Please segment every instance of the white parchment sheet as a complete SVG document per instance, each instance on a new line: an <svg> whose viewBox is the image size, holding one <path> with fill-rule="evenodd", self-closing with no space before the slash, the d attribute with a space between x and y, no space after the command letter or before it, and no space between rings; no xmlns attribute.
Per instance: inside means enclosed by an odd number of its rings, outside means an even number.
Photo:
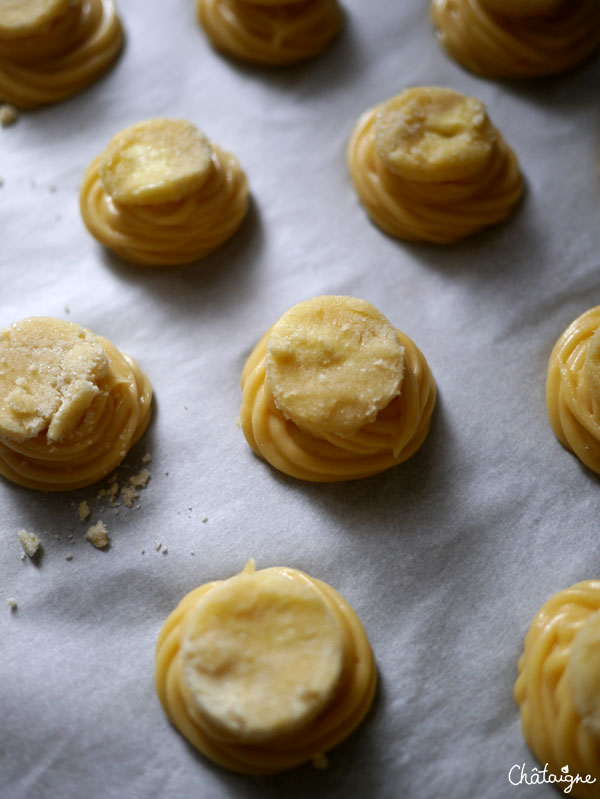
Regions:
<svg viewBox="0 0 600 799"><path fill-rule="evenodd" d="M547 419L543 394L547 359L557 337L576 315L600 302L599 60L558 79L509 84L482 80L459 68L437 46L423 1L346 0L347 28L327 53L310 63L282 70L240 66L215 53L196 24L192 0L119 0L128 41L122 57L107 77L71 101L20 117L16 125L0 131L0 326L36 314L76 320L135 357L152 381L157 402L151 427L119 472L122 480L139 468L143 453L150 452L152 477L136 508L115 511L96 496L100 485L69 494L45 495L0 481L0 796L12 799L224 799L228 797L333 797L340 799L489 799L558 796L551 787L512 787L507 778L513 764L537 765L523 742L512 689L524 635L536 611L551 594L579 580L600 576L598 479L557 443ZM237 573L251 556L260 567L289 564L332 584L351 602L367 629L377 660L380 688L372 711L358 732L331 753L328 771L306 767L278 777L257 779L227 773L199 756L167 722L153 689L153 653L158 630L169 612L197 584ZM241 367L256 340L290 305L323 292L368 298L423 349L438 383L439 399L427 442L410 461L381 475L355 483L319 485L287 479L253 456L234 420L239 411ZM410 245L390 239L369 223L353 192L345 163L345 143L362 110L412 85L447 85L480 98L522 162L527 195L510 221L453 247ZM78 189L85 166L125 125L154 116L186 117L239 158L250 179L252 208L238 235L203 262L180 269L131 268L107 253L90 237L79 218ZM109 530L111 550L101 553L86 542L76 506L85 498ZM38 565L20 560L19 528L39 534L44 552ZM15 613L5 603L11 595L19 604Z"/></svg>

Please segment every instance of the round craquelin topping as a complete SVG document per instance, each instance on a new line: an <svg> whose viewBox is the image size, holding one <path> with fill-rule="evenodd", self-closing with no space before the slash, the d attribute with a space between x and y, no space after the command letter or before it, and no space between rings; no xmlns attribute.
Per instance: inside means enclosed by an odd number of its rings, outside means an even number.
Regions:
<svg viewBox="0 0 600 799"><path fill-rule="evenodd" d="M99 391L97 383L109 370L109 360L100 343L93 334L76 324L40 316L15 323L0 333L0 435L13 440L20 441L32 438L44 431L49 442L60 442L75 429Z"/></svg>
<svg viewBox="0 0 600 799"><path fill-rule="evenodd" d="M479 0L481 5L493 11L508 17L531 17L553 13L556 9L565 0Z"/></svg>
<svg viewBox="0 0 600 799"><path fill-rule="evenodd" d="M109 143L102 157L99 169L102 186L112 199L123 205L152 205L177 202L187 195L200 189L210 174L212 167L212 149L208 138L188 121L171 119L152 119L131 126L116 134Z"/></svg>
<svg viewBox="0 0 600 799"><path fill-rule="evenodd" d="M496 140L496 134L483 105L480 101L446 88L420 87L409 89L387 101L378 112L375 123L375 151L390 170L405 179L423 182L434 182L467 179L483 169L491 156Z"/></svg>
<svg viewBox="0 0 600 799"><path fill-rule="evenodd" d="M570 655L566 670L566 675L576 708L583 720L584 724L594 736L600 741L600 610L590 616L576 634L574 638Z"/></svg>
<svg viewBox="0 0 600 799"><path fill-rule="evenodd" d="M69 6L69 0L0 0L0 37L9 38L18 38L38 33L49 23L66 12Z"/></svg>
<svg viewBox="0 0 600 799"><path fill-rule="evenodd" d="M184 685L194 706L214 724L239 741L258 742L291 734L308 723L328 705L339 683L344 661L343 632L336 617L315 589L284 576L242 573L217 585L202 596L190 616L182 637L181 653Z"/></svg>
<svg viewBox="0 0 600 799"><path fill-rule="evenodd" d="M363 300L342 296L322 296L305 301L288 310L272 328L267 344L266 373L275 404L285 417L317 435L328 433L351 436L366 424L375 421L377 415L400 391L404 365L404 349L393 326L372 304Z"/></svg>
<svg viewBox="0 0 600 799"><path fill-rule="evenodd" d="M595 332L590 341L584 367L592 395L600 402L600 327Z"/></svg>

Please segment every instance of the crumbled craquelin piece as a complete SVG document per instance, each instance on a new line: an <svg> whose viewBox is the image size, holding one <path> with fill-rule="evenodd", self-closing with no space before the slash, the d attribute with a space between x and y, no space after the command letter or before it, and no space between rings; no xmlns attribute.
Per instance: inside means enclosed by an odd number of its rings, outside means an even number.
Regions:
<svg viewBox="0 0 600 799"><path fill-rule="evenodd" d="M13 611L17 609L17 602L15 598L14 597L10 597L6 599L7 603L7 604L10 608Z"/></svg>
<svg viewBox="0 0 600 799"><path fill-rule="evenodd" d="M162 553L163 555L167 555L168 554L168 550L167 546L163 546L162 549Z"/></svg>
<svg viewBox="0 0 600 799"><path fill-rule="evenodd" d="M142 458L142 463L145 464L149 463L151 460L151 455L148 451Z"/></svg>
<svg viewBox="0 0 600 799"><path fill-rule="evenodd" d="M86 534L86 538L95 548L102 549L109 545L109 539L107 535L107 529L104 523L100 520L95 524L89 527Z"/></svg>
<svg viewBox="0 0 600 799"><path fill-rule="evenodd" d="M16 122L18 118L18 110L13 106L9 104L2 104L0 107L0 126L5 127L10 126Z"/></svg>
<svg viewBox="0 0 600 799"><path fill-rule="evenodd" d="M71 561L73 558L73 554L71 553L67 553L65 554L65 558L67 561Z"/></svg>
<svg viewBox="0 0 600 799"><path fill-rule="evenodd" d="M150 472L144 468L139 472L135 475L131 476L128 481L130 485L137 488L146 486L150 478Z"/></svg>
<svg viewBox="0 0 600 799"><path fill-rule="evenodd" d="M84 522L90 517L91 511L89 505L86 501L82 501L79 506L78 512L80 520Z"/></svg>
<svg viewBox="0 0 600 799"><path fill-rule="evenodd" d="M138 492L136 490L133 486L127 485L121 489L120 497L125 506L131 508L135 500L138 496Z"/></svg>
<svg viewBox="0 0 600 799"><path fill-rule="evenodd" d="M24 551L30 558L34 558L40 551L40 540L36 535L21 528L17 533L22 547Z"/></svg>

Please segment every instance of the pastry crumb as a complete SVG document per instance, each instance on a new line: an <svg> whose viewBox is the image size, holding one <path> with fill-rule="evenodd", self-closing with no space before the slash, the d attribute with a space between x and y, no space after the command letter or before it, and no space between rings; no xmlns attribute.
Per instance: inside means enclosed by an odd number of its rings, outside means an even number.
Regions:
<svg viewBox="0 0 600 799"><path fill-rule="evenodd" d="M150 479L150 472L144 468L139 472L135 475L131 476L128 481L130 485L136 488L141 487L145 487Z"/></svg>
<svg viewBox="0 0 600 799"><path fill-rule="evenodd" d="M84 522L88 519L91 513L91 510L87 501L83 500L79 505L78 512L80 520Z"/></svg>
<svg viewBox="0 0 600 799"><path fill-rule="evenodd" d="M145 549L142 549L140 552L140 554L144 555L145 553Z"/></svg>
<svg viewBox="0 0 600 799"><path fill-rule="evenodd" d="M17 603L16 599L13 597L8 597L6 601L8 606L12 611L16 610L18 606Z"/></svg>
<svg viewBox="0 0 600 799"><path fill-rule="evenodd" d="M163 546L162 549L162 553L163 555L167 555L168 554L168 550L167 546Z"/></svg>
<svg viewBox="0 0 600 799"><path fill-rule="evenodd" d="M107 533L107 529L103 521L101 520L89 527L86 533L86 538L92 545L98 549L103 549L109 545L109 539Z"/></svg>
<svg viewBox="0 0 600 799"><path fill-rule="evenodd" d="M73 558L73 554L69 552L65 554L65 558L67 561L71 561Z"/></svg>
<svg viewBox="0 0 600 799"><path fill-rule="evenodd" d="M160 551L161 547L162 547L162 543L158 541L155 541L154 544L154 548L157 552Z"/></svg>
<svg viewBox="0 0 600 799"><path fill-rule="evenodd" d="M194 551L190 551L190 556L195 556L195 552Z"/></svg>
<svg viewBox="0 0 600 799"><path fill-rule="evenodd" d="M129 508L133 507L133 503L138 496L138 492L136 490L133 486L127 485L121 489L120 497L125 506Z"/></svg>
<svg viewBox="0 0 600 799"><path fill-rule="evenodd" d="M151 460L151 455L148 451L142 458L141 460L142 464L146 464L150 462Z"/></svg>
<svg viewBox="0 0 600 799"><path fill-rule="evenodd" d="M237 416L235 419L235 423L237 427L241 429L242 425L240 416Z"/></svg>
<svg viewBox="0 0 600 799"><path fill-rule="evenodd" d="M207 516L203 516L201 519L202 524L203 523L206 523L208 521L208 517Z"/></svg>
<svg viewBox="0 0 600 799"><path fill-rule="evenodd" d="M36 535L21 528L17 534L20 542L25 554L29 556L29 558L34 558L40 551L40 540Z"/></svg>
<svg viewBox="0 0 600 799"><path fill-rule="evenodd" d="M0 107L0 126L5 127L10 126L16 122L19 116L18 111L15 107L9 104L2 104Z"/></svg>

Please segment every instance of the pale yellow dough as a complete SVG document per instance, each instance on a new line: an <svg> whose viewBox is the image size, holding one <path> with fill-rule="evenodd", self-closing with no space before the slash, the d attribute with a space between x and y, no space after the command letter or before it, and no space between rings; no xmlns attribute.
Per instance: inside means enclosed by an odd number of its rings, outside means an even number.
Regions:
<svg viewBox="0 0 600 799"><path fill-rule="evenodd" d="M69 490L91 484L101 479L120 463L145 430L149 422L152 392L149 382L132 359L121 353L108 341L73 323L47 317L35 317L15 323L0 333L0 474L21 485L47 491Z"/></svg>
<svg viewBox="0 0 600 799"><path fill-rule="evenodd" d="M590 309L574 320L558 339L550 355L546 385L546 401L550 422L559 441L593 471L600 474L600 305Z"/></svg>
<svg viewBox="0 0 600 799"><path fill-rule="evenodd" d="M572 68L592 55L600 46L600 4L595 0L494 0L432 0L430 7L431 16L439 41L452 57L474 73L493 78L522 78L556 74Z"/></svg>
<svg viewBox="0 0 600 799"><path fill-rule="evenodd" d="M19 108L32 108L61 101L81 91L107 71L113 63L122 49L124 37L114 0L0 0L0 101L8 102Z"/></svg>
<svg viewBox="0 0 600 799"><path fill-rule="evenodd" d="M548 763L548 772L561 776L568 772L572 776L578 774L584 779L589 776L589 783L574 782L569 795L583 799L597 799L600 779L600 580L591 580L578 583L552 596L538 612L525 639L524 651L518 663L519 674L514 691L516 701L520 708L522 729L526 742L542 766ZM560 785L564 789L568 784L563 781Z"/></svg>
<svg viewBox="0 0 600 799"><path fill-rule="evenodd" d="M442 243L455 242L505 218L523 193L523 182L516 156L490 121L483 103L450 89L438 87L416 87L405 91L365 112L358 121L349 143L347 157L350 174L360 201L375 224L391 235L406 240L421 240Z"/></svg>
<svg viewBox="0 0 600 799"><path fill-rule="evenodd" d="M289 310L260 340L249 357L242 373L242 401L240 415L242 430L252 449L276 468L292 476L311 481L326 482L356 479L378 473L407 459L418 450L427 435L436 395L434 380L423 355L409 338L399 331L370 303L356 298L341 296L321 296L301 303Z"/></svg>
<svg viewBox="0 0 600 799"><path fill-rule="evenodd" d="M228 55L250 62L271 65L285 65L314 57L323 51L341 30L343 16L337 0L252 0L196 0L198 20L215 47Z"/></svg>
<svg viewBox="0 0 600 799"><path fill-rule="evenodd" d="M135 124L114 135L103 153L93 160L85 173L80 194L80 210L86 227L96 239L130 263L147 266L185 264L206 256L231 236L241 224L248 209L248 189L246 177L235 157L217 146L189 122L184 120L157 118Z"/></svg>
<svg viewBox="0 0 600 799"><path fill-rule="evenodd" d="M342 597L330 586L295 569L277 567L256 571L252 560L240 574L226 580L208 583L189 593L168 618L160 632L157 645L155 684L161 703L174 726L207 757L232 770L259 775L279 772L316 759L349 735L362 720L371 705L376 685L376 670L371 648L359 619Z"/></svg>

